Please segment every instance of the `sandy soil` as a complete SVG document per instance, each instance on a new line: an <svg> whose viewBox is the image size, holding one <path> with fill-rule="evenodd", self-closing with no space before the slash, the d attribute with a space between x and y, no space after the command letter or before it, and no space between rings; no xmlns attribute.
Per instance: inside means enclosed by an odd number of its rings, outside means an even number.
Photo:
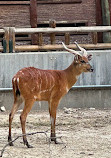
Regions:
<svg viewBox="0 0 111 158"><path fill-rule="evenodd" d="M58 138L58 141L64 143L62 144L56 145L53 143L50 144L48 139L50 135L50 121L48 111L31 112L28 116L27 120L26 129L27 133L37 132L43 132L48 130L47 135L47 137L43 134L40 133L33 135L27 137L30 144L34 146L35 147L31 149L27 149L22 142L22 138L20 138L14 142L14 146L12 147L8 146L5 150L4 155L3 153L3 158L59 158L111 158L111 110L106 109L102 110L97 110L92 108L88 109L66 109L58 111L57 119L57 123L56 129L57 137L62 137L60 138L62 139ZM2 150L3 146L7 143L8 127L8 112L4 113L0 112L0 151ZM13 129L12 131L13 139L17 137L17 136L21 134L20 122L19 119L20 112L18 112L15 116L14 120L13 121Z"/></svg>

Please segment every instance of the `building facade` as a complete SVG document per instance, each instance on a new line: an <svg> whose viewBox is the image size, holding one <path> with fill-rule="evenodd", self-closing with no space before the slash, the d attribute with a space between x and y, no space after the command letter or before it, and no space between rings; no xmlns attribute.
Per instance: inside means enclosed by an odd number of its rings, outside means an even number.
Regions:
<svg viewBox="0 0 111 158"><path fill-rule="evenodd" d="M56 27L71 27L90 26L102 25L102 17L101 0L23 0L25 1L17 0L12 1L6 0L2 1L0 1L0 27L49 27L49 22L50 20L54 20L56 24ZM75 34L69 37L72 43L75 39L76 40L81 43L92 43L93 41L93 36L90 32L89 34L85 33L80 33L82 34ZM98 41L101 42L102 41L101 36L99 33L98 37ZM109 0L110 10L110 14L111 12L111 0ZM57 37L57 43L61 38Z"/></svg>

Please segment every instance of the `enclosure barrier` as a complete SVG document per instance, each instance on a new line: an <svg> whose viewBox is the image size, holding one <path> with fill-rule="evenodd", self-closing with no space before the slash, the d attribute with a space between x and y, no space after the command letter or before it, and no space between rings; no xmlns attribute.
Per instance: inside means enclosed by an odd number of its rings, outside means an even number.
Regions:
<svg viewBox="0 0 111 158"><path fill-rule="evenodd" d="M1 43L2 41L2 45L0 45L0 52L6 53L4 52L9 52L9 28L3 28L5 29L0 29L0 36L2 36Z"/></svg>
<svg viewBox="0 0 111 158"><path fill-rule="evenodd" d="M94 44L85 44L81 46L84 47L87 49L100 49L111 48L111 43L100 43L102 44L97 43L97 32L110 32L111 30L111 26L95 26L93 27L64 27L46 28L10 28L11 34L11 39L13 44L13 48L12 52L21 51L30 51L47 50L52 50L63 49L63 46L60 44L55 44L55 38L56 34L63 33L65 34L65 44L69 45L69 48L71 48L75 49L77 47L73 44L70 44L70 34L76 32L74 33L84 32L93 33L94 40ZM39 42L39 44L37 45L21 45L19 46L15 44L15 35L21 35L25 34L29 35L30 34L34 34L34 33L38 34ZM43 34L48 34L50 35L50 39L51 43L50 45L43 45Z"/></svg>
<svg viewBox="0 0 111 158"><path fill-rule="evenodd" d="M3 47L0 48L0 51L14 53L14 52L29 51L49 50L55 50L59 49L59 50L63 49L63 48L62 44L55 44L55 37L56 35L61 33L64 34L65 42L66 46L67 44L69 48L76 49L76 47L74 44L70 44L70 35L73 33L84 33L82 32L92 33L93 39L93 44L81 44L81 46L87 49L111 49L111 43L97 43L97 33L100 32L111 32L111 26L99 26L81 27L55 27L55 28L52 26L48 28L16 28L12 27L8 28L5 28L0 31L0 33L4 33L4 38ZM38 35L38 45L30 45L32 44L26 45L16 45L16 35L33 35L36 34ZM48 34L50 38L50 43L52 44L44 45L43 40L43 34Z"/></svg>
<svg viewBox="0 0 111 158"><path fill-rule="evenodd" d="M79 89L94 89L92 90L101 89L99 90L104 89L111 89L111 85L85 85L75 86L75 85L70 88L72 89L76 89L74 90ZM12 88L0 88L0 92L12 91L14 89Z"/></svg>

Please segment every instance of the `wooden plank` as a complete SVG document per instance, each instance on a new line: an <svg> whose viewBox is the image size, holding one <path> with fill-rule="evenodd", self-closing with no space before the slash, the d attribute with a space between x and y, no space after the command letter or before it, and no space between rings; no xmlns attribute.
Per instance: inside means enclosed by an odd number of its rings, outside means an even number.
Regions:
<svg viewBox="0 0 111 158"><path fill-rule="evenodd" d="M3 41L5 42L3 42L5 46L2 46L6 49L2 51L5 53L9 53L9 27L4 27L4 32L5 30Z"/></svg>
<svg viewBox="0 0 111 158"><path fill-rule="evenodd" d="M110 14L110 26L111 24L111 0L109 0L109 4Z"/></svg>
<svg viewBox="0 0 111 158"><path fill-rule="evenodd" d="M46 50L56 50L54 49L58 50L56 49L63 50L64 50L63 45L46 45L42 46L34 45L23 45L21 46L15 46L15 51L19 52L26 51L31 51ZM84 47L86 49L111 49L111 43L104 43L106 44L102 43L97 43L99 44L94 45L96 44L80 44L80 46ZM77 49L76 45L74 44L72 44L68 46L68 48Z"/></svg>
<svg viewBox="0 0 111 158"><path fill-rule="evenodd" d="M5 33L4 29L0 29L0 34L4 34Z"/></svg>
<svg viewBox="0 0 111 158"><path fill-rule="evenodd" d="M10 37L9 42L9 52L10 52L14 53L15 51L15 28L14 27L10 27L9 30L9 37L10 35L9 39Z"/></svg>
<svg viewBox="0 0 111 158"><path fill-rule="evenodd" d="M30 1L24 1L20 0L22 1L0 1L0 5L20 5L18 4L29 5L30 3Z"/></svg>
<svg viewBox="0 0 111 158"><path fill-rule="evenodd" d="M0 52L3 52L3 46L0 46Z"/></svg>
<svg viewBox="0 0 111 158"><path fill-rule="evenodd" d="M30 0L30 22L31 28L37 28L37 1L35 0ZM38 34L32 34L31 37L32 44L38 44Z"/></svg>
<svg viewBox="0 0 111 158"><path fill-rule="evenodd" d="M101 0L96 0L96 25L98 26L102 26L102 13ZM99 43L103 42L103 37L102 33L97 33L98 37L98 41Z"/></svg>
<svg viewBox="0 0 111 158"><path fill-rule="evenodd" d="M66 4L77 3L81 3L83 1L81 0L46 0L48 1L44 0L39 0L41 1L38 0L38 4Z"/></svg>
<svg viewBox="0 0 111 158"><path fill-rule="evenodd" d="M17 34L25 34L40 33L62 33L71 32L69 33L76 32L110 32L111 30L111 26L90 26L88 27L64 27L48 28L15 28L16 35Z"/></svg>
<svg viewBox="0 0 111 158"><path fill-rule="evenodd" d="M20 42L25 41L30 41L31 39L31 37L25 37L21 36L23 37L16 37L16 41L22 41Z"/></svg>

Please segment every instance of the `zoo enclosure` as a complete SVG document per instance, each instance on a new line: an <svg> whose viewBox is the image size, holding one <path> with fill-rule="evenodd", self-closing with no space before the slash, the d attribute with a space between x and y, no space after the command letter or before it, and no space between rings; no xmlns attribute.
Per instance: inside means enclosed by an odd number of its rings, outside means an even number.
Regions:
<svg viewBox="0 0 111 158"><path fill-rule="evenodd" d="M6 27L0 30L0 34L3 34L3 39L2 46L0 46L0 51L3 52L11 53L18 52L27 51L31 51L50 50L59 50L63 49L63 46L61 44L62 41L60 41L60 44L56 44L56 37L58 34L62 34L64 38L65 44L70 48L76 49L76 47L74 44L70 44L70 35L74 33L92 33L93 39L93 43L91 44L81 44L81 46L87 49L110 49L111 47L111 43L97 43L97 33L100 32L111 32L111 26L99 26L81 27L54 27L54 23L53 22L50 28L24 28ZM36 36L38 39L38 44L36 45L32 45L30 44L26 45L22 44L18 45L16 43L16 39L21 35ZM44 44L43 39L44 34L49 36L50 40L50 44ZM47 38L46 36L45 38Z"/></svg>

